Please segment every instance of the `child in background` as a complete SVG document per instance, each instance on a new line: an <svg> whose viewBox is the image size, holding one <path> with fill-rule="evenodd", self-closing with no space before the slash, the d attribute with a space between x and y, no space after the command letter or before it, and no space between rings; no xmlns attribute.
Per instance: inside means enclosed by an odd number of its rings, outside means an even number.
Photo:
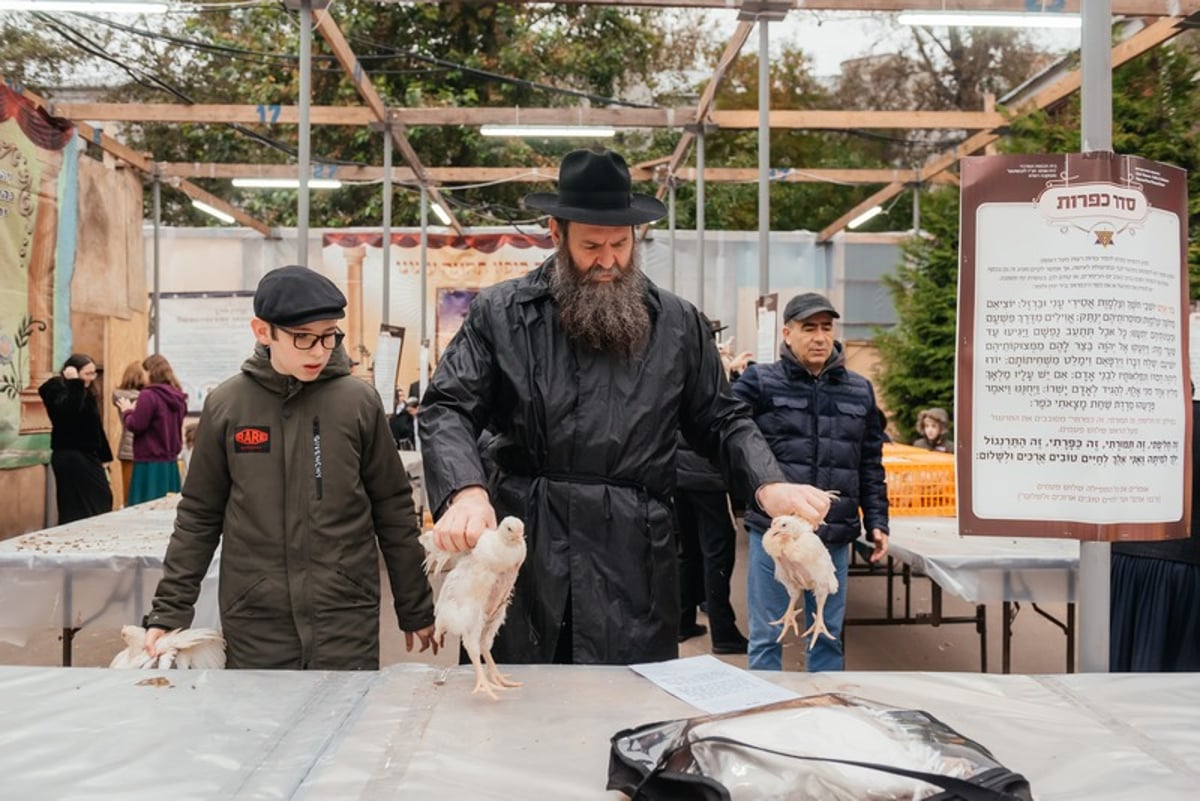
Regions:
<svg viewBox="0 0 1200 801"><path fill-rule="evenodd" d="M195 436L198 424L195 422L191 422L184 425L183 438L183 448L180 455L180 465L182 480L186 482L186 477L195 441Z"/></svg>
<svg viewBox="0 0 1200 801"><path fill-rule="evenodd" d="M913 442L913 446L939 452L954 453L953 441L948 437L949 419L947 412L943 408L933 407L919 413L917 423L917 429L921 436Z"/></svg>

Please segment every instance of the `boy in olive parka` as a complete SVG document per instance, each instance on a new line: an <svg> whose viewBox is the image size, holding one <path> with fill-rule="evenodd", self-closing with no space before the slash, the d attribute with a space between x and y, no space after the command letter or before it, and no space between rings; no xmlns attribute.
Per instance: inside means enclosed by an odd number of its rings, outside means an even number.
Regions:
<svg viewBox="0 0 1200 801"><path fill-rule="evenodd" d="M239 374L222 383L206 400L161 579L146 621L149 652L164 631L190 625L201 581L219 544L221 548L219 604L229 668L378 670L380 589L378 555L382 553L395 600L395 611L410 651L416 633L423 651L433 645L433 608L411 488L389 431L383 406L369 384L352 378L337 321L344 317L345 297L331 281L306 267L286 266L267 273L256 290L251 326L258 344Z"/></svg>

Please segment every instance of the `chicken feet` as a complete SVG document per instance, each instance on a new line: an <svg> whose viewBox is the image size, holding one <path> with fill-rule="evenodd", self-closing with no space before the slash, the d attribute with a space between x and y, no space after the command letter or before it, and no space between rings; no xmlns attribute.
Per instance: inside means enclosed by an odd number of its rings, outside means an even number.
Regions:
<svg viewBox="0 0 1200 801"><path fill-rule="evenodd" d="M796 598L793 597L789 599L789 603L785 612L782 617L774 621L770 621L770 625L778 625L782 623L783 627L776 641L778 643L784 640L790 627L798 636L801 636L796 617L798 611L796 608Z"/></svg>
<svg viewBox="0 0 1200 801"><path fill-rule="evenodd" d="M811 635L808 647L810 650L815 644L820 634L824 634L831 639L835 639L826 626L823 616L823 611L826 599L825 595L819 594L815 594L816 606L817 606L812 625L799 636L802 639Z"/></svg>
<svg viewBox="0 0 1200 801"><path fill-rule="evenodd" d="M489 651L482 651L482 658L479 650L467 647L464 644L475 671L476 681L472 693L484 692L494 700L499 700L496 691L503 691L507 689L522 686L520 682L516 682L500 672ZM484 668L483 662L486 662L487 668Z"/></svg>

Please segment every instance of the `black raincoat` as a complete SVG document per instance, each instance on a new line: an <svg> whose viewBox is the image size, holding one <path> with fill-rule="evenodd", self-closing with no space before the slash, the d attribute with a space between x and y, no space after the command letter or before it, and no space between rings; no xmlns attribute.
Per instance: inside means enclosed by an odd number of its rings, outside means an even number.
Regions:
<svg viewBox="0 0 1200 801"><path fill-rule="evenodd" d="M758 486L784 478L745 406L732 396L707 325L692 304L650 285L645 299L653 321L650 339L642 353L632 361L592 351L571 342L562 331L548 284L553 259L528 275L493 286L480 294L443 358L422 402L419 424L430 507L440 514L455 491L471 485L487 485L498 516L513 515L524 519L529 553L492 653L500 663L552 662L567 603L571 603L574 663L623 664L676 658L680 603L670 497L675 483L675 431L680 429L699 452L718 458L728 484L751 495ZM476 445L479 432L486 427L496 433L488 447L495 466L486 477Z"/></svg>

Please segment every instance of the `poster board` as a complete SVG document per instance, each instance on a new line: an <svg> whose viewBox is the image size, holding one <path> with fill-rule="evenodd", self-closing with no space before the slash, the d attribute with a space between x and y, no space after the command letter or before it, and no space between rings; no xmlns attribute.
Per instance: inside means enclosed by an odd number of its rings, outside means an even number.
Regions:
<svg viewBox="0 0 1200 801"><path fill-rule="evenodd" d="M773 363L778 358L776 345L781 327L779 322L778 303L778 294L773 293L758 297L756 304L756 327L757 339L755 351L755 358L757 362L764 364Z"/></svg>
<svg viewBox="0 0 1200 801"><path fill-rule="evenodd" d="M1107 153L971 157L963 159L956 394L957 459L960 532L967 534L1068 537L1083 540L1147 540L1186 536L1190 519L1191 441L1186 250L1187 222L1186 172L1174 166Z"/></svg>
<svg viewBox="0 0 1200 801"><path fill-rule="evenodd" d="M405 328L381 323L377 340L373 363L373 384L385 410L390 416L396 409L395 393L400 360L402 354L405 334Z"/></svg>
<svg viewBox="0 0 1200 801"><path fill-rule="evenodd" d="M253 352L255 341L250 326L253 315L253 292L161 293L159 304L159 352L168 359L188 398L188 412L201 412L206 396L222 382L238 373L242 364Z"/></svg>

